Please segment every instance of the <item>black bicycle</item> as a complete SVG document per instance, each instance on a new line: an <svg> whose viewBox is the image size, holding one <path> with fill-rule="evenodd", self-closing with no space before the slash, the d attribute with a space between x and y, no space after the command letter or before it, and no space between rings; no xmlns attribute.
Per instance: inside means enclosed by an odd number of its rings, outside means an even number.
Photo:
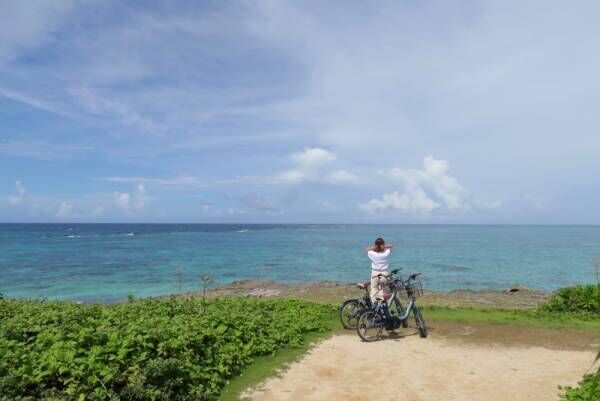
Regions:
<svg viewBox="0 0 600 401"><path fill-rule="evenodd" d="M342 326L346 329L356 329L359 315L363 310L371 308L372 304L369 293L370 282L365 282L356 284L357 287L365 291L365 295L359 298L349 299L343 302L339 309L340 319Z"/></svg>
<svg viewBox="0 0 600 401"><path fill-rule="evenodd" d="M417 278L422 273L413 273L405 281L398 277L392 277L390 281L383 285L389 285L391 292L388 299L377 299L370 308L366 308L360 311L357 324L357 333L362 340L367 342L374 341L380 338L384 328L387 330L393 330L399 328L403 323L407 321L412 312L420 337L425 338L428 334L426 323L420 311L416 305L416 299L423 294L422 284ZM399 299L399 292L405 291L409 303L404 311ZM396 313L392 310L396 307ZM385 276L380 275L381 279Z"/></svg>
<svg viewBox="0 0 600 401"><path fill-rule="evenodd" d="M345 329L356 329L359 317L362 312L367 309L371 309L373 306L370 296L369 291L371 283L367 281L367 282L355 284L358 288L364 290L365 294L359 298L349 299L343 302L339 309L340 321L342 325ZM396 308L400 315L404 310L399 299L397 299ZM406 320L402 322L402 327L408 327L408 321ZM400 269L396 269L391 271L393 275L397 274Z"/></svg>

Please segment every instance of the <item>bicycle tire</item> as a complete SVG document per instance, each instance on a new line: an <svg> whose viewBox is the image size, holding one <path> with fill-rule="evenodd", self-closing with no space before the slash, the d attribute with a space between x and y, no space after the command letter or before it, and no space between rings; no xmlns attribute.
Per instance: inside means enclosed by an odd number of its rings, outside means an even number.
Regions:
<svg viewBox="0 0 600 401"><path fill-rule="evenodd" d="M383 330L384 324L382 317L373 310L366 310L359 315L357 327L357 333L362 340L366 342L370 342L378 340L381 336ZM369 330L373 329L373 332L369 331Z"/></svg>
<svg viewBox="0 0 600 401"><path fill-rule="evenodd" d="M359 313L362 308L359 300L355 299L351 299L345 301L340 307L339 311L340 317L340 321L344 329L356 329L358 321Z"/></svg>
<svg viewBox="0 0 600 401"><path fill-rule="evenodd" d="M428 335L428 331L426 323L419 309L415 306L413 309L413 312L415 319L416 324L421 338L426 338Z"/></svg>

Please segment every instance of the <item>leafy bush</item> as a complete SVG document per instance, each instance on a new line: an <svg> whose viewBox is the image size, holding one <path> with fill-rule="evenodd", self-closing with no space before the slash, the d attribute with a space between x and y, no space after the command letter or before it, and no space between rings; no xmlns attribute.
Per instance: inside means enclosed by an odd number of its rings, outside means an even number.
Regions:
<svg viewBox="0 0 600 401"><path fill-rule="evenodd" d="M275 300L227 299L208 302L203 310L202 300L173 298L161 300L140 300L114 305L81 305L63 302L0 300L0 400L206 400L215 399L228 379L235 375L256 356L272 354L281 347L300 345L306 332L326 330L325 322L333 312L332 307L295 300Z"/></svg>
<svg viewBox="0 0 600 401"><path fill-rule="evenodd" d="M562 399L566 401L596 401L600 400L600 371L593 374L585 375L583 380L579 383L579 387L575 388L568 387L564 389L566 391L563 395Z"/></svg>
<svg viewBox="0 0 600 401"><path fill-rule="evenodd" d="M594 285L582 285L578 286L562 288L553 295L547 303L542 306L542 310L553 312L568 312L580 314L600 314L600 286Z"/></svg>

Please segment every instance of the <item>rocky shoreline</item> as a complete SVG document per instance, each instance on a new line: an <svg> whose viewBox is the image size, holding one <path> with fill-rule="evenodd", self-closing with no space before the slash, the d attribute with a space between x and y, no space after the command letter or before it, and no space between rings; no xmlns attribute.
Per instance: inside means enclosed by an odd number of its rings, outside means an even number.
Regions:
<svg viewBox="0 0 600 401"><path fill-rule="evenodd" d="M241 280L207 290L207 297L214 297L241 296L263 298L299 298L319 302L340 303L346 299L359 297L363 295L365 291L358 289L355 283L346 283L326 281L296 284L287 284L266 280ZM551 293L532 289L516 285L503 291L478 291L466 289L462 289L445 292L427 291L419 299L419 304L427 306L470 307L504 309L533 309L547 301ZM189 296L202 296L202 291L185 294Z"/></svg>

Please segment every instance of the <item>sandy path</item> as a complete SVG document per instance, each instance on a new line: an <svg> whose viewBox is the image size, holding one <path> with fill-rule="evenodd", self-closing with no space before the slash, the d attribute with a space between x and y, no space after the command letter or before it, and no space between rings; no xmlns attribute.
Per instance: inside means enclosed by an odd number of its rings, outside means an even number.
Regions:
<svg viewBox="0 0 600 401"><path fill-rule="evenodd" d="M415 335L387 339L373 343L362 343L358 337L353 335L337 335L318 345L300 361L293 364L281 377L268 379L256 389L244 395L256 401L287 400L324 400L433 401L539 401L558 400L558 385L574 385L591 365L595 356L594 351L560 350L537 347L524 347L462 343L432 336L424 340Z"/></svg>

